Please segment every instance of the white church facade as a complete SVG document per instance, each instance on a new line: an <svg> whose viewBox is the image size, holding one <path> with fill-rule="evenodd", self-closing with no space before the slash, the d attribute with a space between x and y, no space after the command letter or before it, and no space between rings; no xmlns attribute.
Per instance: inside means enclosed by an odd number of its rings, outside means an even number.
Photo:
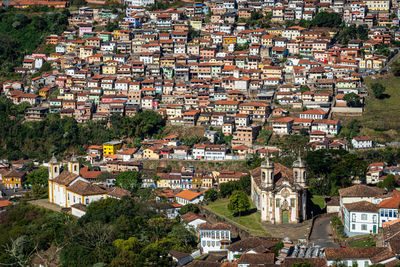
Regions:
<svg viewBox="0 0 400 267"><path fill-rule="evenodd" d="M79 175L79 163L74 156L67 164L67 170L62 170L63 168L62 163L58 161L53 157L49 163L49 175L48 184L49 202L56 204L64 208L69 208L76 204L81 204L86 206L91 202L107 198L107 191L100 187L91 183Z"/></svg>
<svg viewBox="0 0 400 267"><path fill-rule="evenodd" d="M306 163L300 158L293 163L292 169L286 167L278 163L274 163L267 158L260 167L253 170L251 174L251 198L256 207L261 213L261 221L274 224L289 223L298 223L307 219L306 206L307 197L306 174Z"/></svg>

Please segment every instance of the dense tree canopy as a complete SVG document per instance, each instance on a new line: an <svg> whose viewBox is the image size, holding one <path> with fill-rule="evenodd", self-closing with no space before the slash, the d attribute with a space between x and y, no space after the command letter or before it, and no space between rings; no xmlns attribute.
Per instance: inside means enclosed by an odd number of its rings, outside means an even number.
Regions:
<svg viewBox="0 0 400 267"><path fill-rule="evenodd" d="M142 180L141 177L141 173L140 173L136 171L126 171L119 173L116 177L116 184L117 186L130 191L134 193L135 192L140 188Z"/></svg>
<svg viewBox="0 0 400 267"><path fill-rule="evenodd" d="M229 199L228 209L235 215L239 215L240 216L245 213L249 211L250 207L250 202L248 196L242 191L237 190L232 193L232 194Z"/></svg>
<svg viewBox="0 0 400 267"><path fill-rule="evenodd" d="M165 218L164 215L157 214L149 201L142 202L128 197L120 200L110 198L94 202L88 206L86 214L78 220L64 213L57 213L49 211L27 204L21 203L10 207L7 211L0 214L0 241L5 249L0 250L0 266L28 266L30 261L39 255L44 259L43 254L49 254L46 258L46 266L52 265L63 266L117 266L172 266L172 258L167 255L171 249L183 252L190 252L195 249L197 243L195 234L192 230L188 230L182 222Z"/></svg>
<svg viewBox="0 0 400 267"><path fill-rule="evenodd" d="M323 11L317 14L312 21L312 26L325 27L329 27L331 28L338 27L340 26L342 22L340 14L339 14L335 12L330 13Z"/></svg>
<svg viewBox="0 0 400 267"><path fill-rule="evenodd" d="M8 74L9 72L13 72L13 68L21 64L24 54L32 53L44 40L45 36L52 34L61 34L66 28L68 24L68 10L61 12L50 12L43 14L37 15L37 9L34 16L29 10L23 13L19 10L0 8L0 74Z"/></svg>
<svg viewBox="0 0 400 267"><path fill-rule="evenodd" d="M346 94L343 98L346 102L348 106L353 107L360 107L361 105L360 96L357 94L353 92Z"/></svg>
<svg viewBox="0 0 400 267"><path fill-rule="evenodd" d="M338 189L349 186L352 184L353 179L359 179L364 180L366 171L368 165L366 161L362 159L359 155L350 153L343 150L317 150L308 152L305 158L308 165L308 181L310 190L312 194L327 195L335 195L338 193Z"/></svg>
<svg viewBox="0 0 400 267"><path fill-rule="evenodd" d="M0 122L3 127L0 128L0 157L5 156L12 160L27 157L41 160L50 158L53 153L57 155L63 154L67 151L71 152L74 151L79 154L83 154L85 146L93 144L100 144L115 139L119 139L127 137L132 138L138 137L141 138L150 137L161 132L165 124L165 122L161 116L152 111L144 111L133 117L122 117L117 115L110 118L110 127L107 127L107 121L90 121L79 125L73 118L65 117L61 119L58 114L49 114L45 119L38 121L21 123L20 121L23 117L24 112L27 106L23 104L19 105L14 105L6 97L0 96Z"/></svg>

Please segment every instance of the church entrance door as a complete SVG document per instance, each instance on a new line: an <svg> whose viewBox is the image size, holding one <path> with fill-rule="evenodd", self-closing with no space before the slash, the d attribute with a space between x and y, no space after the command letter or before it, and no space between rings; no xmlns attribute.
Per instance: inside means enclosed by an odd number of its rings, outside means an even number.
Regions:
<svg viewBox="0 0 400 267"><path fill-rule="evenodd" d="M282 210L282 223L289 223L289 212L288 210L284 210L283 212Z"/></svg>

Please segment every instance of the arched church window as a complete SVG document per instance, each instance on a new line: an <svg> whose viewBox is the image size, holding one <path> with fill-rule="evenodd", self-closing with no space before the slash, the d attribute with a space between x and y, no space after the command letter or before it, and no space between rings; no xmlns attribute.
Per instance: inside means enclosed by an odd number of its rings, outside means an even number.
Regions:
<svg viewBox="0 0 400 267"><path fill-rule="evenodd" d="M56 174L57 170L57 167L54 167L54 171Z"/></svg>
<svg viewBox="0 0 400 267"><path fill-rule="evenodd" d="M265 182L266 177L265 172L262 172L262 181Z"/></svg>
<svg viewBox="0 0 400 267"><path fill-rule="evenodd" d="M74 170L76 173L77 169L77 165L74 165Z"/></svg>
<svg viewBox="0 0 400 267"><path fill-rule="evenodd" d="M298 172L296 171L294 173L295 177L294 177L296 181L298 178Z"/></svg>

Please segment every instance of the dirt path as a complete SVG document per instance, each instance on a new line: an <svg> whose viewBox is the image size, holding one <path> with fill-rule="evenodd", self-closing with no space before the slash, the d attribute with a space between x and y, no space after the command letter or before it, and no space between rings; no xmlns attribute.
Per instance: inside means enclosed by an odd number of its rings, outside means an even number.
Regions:
<svg viewBox="0 0 400 267"><path fill-rule="evenodd" d="M49 199L38 199L40 200L35 200L29 201L29 203L37 206L51 210L57 212L61 212L61 207L55 204L50 203L48 200Z"/></svg>

